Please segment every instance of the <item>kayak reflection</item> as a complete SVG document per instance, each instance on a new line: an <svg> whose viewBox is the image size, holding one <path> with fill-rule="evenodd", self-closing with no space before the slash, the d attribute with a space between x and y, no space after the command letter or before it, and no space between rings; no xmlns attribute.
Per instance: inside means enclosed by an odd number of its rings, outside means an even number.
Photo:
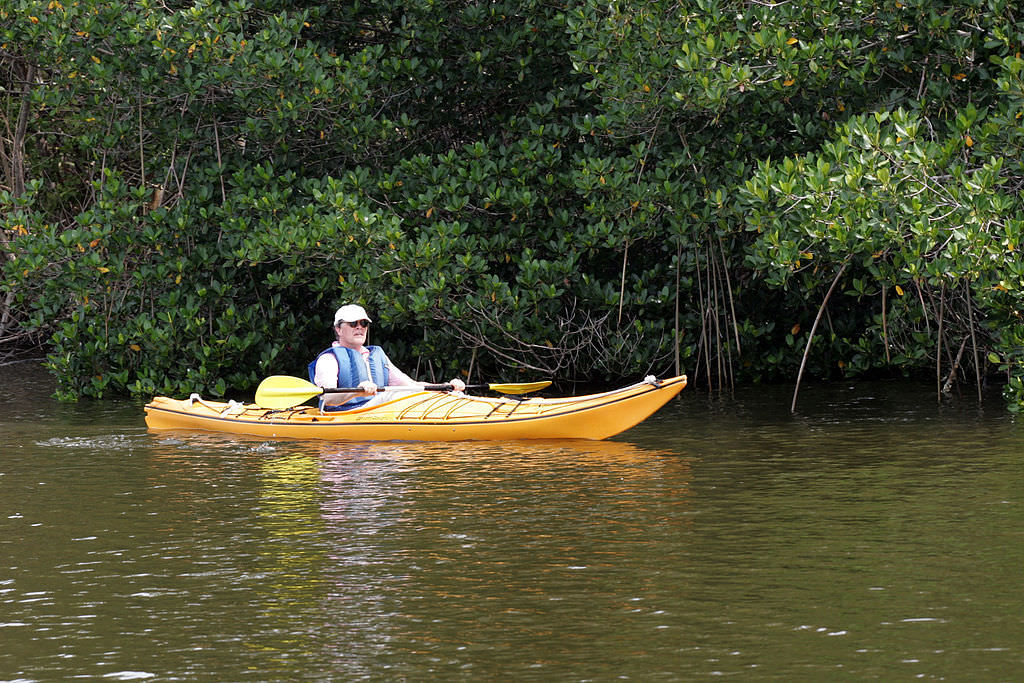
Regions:
<svg viewBox="0 0 1024 683"><path fill-rule="evenodd" d="M440 639L456 646L473 638L462 622L485 601L495 601L509 608L534 599L538 583L553 582L551 591L569 590L568 584L592 580L583 568L625 570L622 580L645 581L629 567L638 550L663 534L689 528L689 491L678 483L688 481L689 461L673 453L624 442L555 440L474 444L402 443L285 444L286 448L261 459L260 521L268 537L263 552L265 627L259 647L295 653L297 633L309 636L301 650L334 654L336 674L346 678L368 676L387 665L380 658L394 657L399 667L402 651L436 647ZM677 488L668 507L662 492L652 497L652 489L663 490L666 473ZM661 501L657 516L663 527L652 535L650 506L655 498ZM288 642L274 642L276 633L288 634Z"/></svg>

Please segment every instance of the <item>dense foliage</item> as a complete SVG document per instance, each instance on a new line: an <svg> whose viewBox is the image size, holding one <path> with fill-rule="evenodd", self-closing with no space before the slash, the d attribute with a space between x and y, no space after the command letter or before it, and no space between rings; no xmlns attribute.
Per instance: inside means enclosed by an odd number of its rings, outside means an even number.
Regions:
<svg viewBox="0 0 1024 683"><path fill-rule="evenodd" d="M762 4L736 0L538 2L395 1L286 3L278 0L203 2L0 0L0 217L5 263L0 341L46 337L62 395L225 393L252 387L267 373L296 373L329 339L330 311L346 300L366 304L380 324L373 334L406 369L427 379L462 370L491 379L523 374L602 382L679 370L704 386L795 377L804 360L814 377L930 373L940 389L1004 376L1012 409L1024 404L1024 267L1021 263L1024 82L1024 17L1008 0L839 0Z"/></svg>

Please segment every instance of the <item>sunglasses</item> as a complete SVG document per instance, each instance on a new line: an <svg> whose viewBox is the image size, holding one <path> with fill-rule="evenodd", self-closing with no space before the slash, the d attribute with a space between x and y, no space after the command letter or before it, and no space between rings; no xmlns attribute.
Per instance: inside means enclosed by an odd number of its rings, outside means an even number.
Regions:
<svg viewBox="0 0 1024 683"><path fill-rule="evenodd" d="M350 322L346 321L346 324L353 328L361 327L363 328L367 328L371 325L369 320L359 320L361 321Z"/></svg>

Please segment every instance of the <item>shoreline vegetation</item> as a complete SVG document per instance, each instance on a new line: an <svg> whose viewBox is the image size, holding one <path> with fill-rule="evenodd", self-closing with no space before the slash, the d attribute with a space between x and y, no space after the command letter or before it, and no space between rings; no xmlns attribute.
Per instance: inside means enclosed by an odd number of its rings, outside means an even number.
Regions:
<svg viewBox="0 0 1024 683"><path fill-rule="evenodd" d="M60 398L202 394L216 397L252 388L270 374L298 374L329 334L329 314L340 302L355 301L375 311L375 336L402 365L428 381L463 371L469 381L553 379L564 386L686 373L694 389L724 390L742 384L890 377L932 378L937 396L1000 385L1009 411L1024 407L1024 58L1024 16L1010 0L831 0L765 5L736 0L438 3L428 0L307 3L249 0L210 3L20 0L0 7L0 359L28 349L44 353Z"/></svg>

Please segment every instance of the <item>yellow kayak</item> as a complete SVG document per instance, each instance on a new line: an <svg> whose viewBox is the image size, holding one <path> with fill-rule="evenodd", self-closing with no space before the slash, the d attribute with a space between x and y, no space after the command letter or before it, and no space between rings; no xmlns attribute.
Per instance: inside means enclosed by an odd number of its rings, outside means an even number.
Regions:
<svg viewBox="0 0 1024 683"><path fill-rule="evenodd" d="M277 438L297 438L345 441L434 441L544 439L605 439L633 427L651 415L679 393L686 385L686 376L661 380L653 378L613 391L576 397L515 399L506 397L492 398L437 391L416 391L368 408L336 412L322 412L316 407L304 405L279 411L245 403L208 401L194 395L184 400L156 396L145 408L147 427L156 430L175 429L202 430Z"/></svg>

